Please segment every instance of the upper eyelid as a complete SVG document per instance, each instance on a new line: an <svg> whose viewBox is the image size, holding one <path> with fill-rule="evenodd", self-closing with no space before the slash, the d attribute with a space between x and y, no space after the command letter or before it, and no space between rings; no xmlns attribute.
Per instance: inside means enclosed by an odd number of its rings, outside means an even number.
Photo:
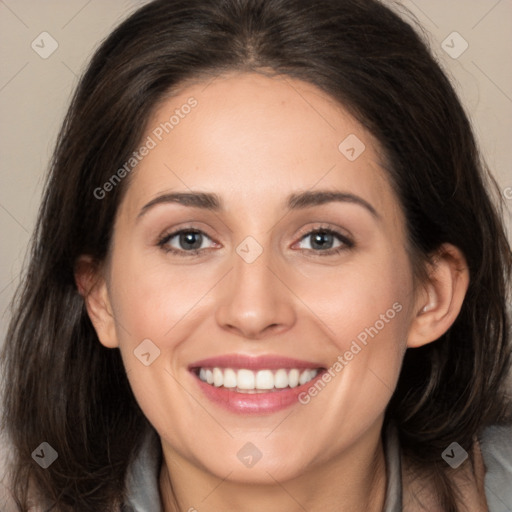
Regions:
<svg viewBox="0 0 512 512"><path fill-rule="evenodd" d="M321 226L306 229L305 231L298 235L298 240L294 244L301 241L306 237L311 235L316 232L321 232L323 231L331 233L343 243L347 243L347 241L354 245L353 235L340 233L340 229L324 225L319 225ZM193 232L198 233L207 237L215 243L218 244L215 239L202 229L196 228L191 226L189 227L185 227L175 230L171 230L171 232L164 234L159 237L159 244L163 244L174 238L184 232ZM175 249L184 252L194 252L192 251L185 251L181 249ZM205 249L197 249L194 251L200 251Z"/></svg>
<svg viewBox="0 0 512 512"><path fill-rule="evenodd" d="M352 235L348 230L339 227L335 227L325 223L320 223L320 225L316 227L312 228L308 228L300 231L299 237L301 238L314 232L320 231L324 231L331 232L336 235L348 239L353 240L354 237Z"/></svg>

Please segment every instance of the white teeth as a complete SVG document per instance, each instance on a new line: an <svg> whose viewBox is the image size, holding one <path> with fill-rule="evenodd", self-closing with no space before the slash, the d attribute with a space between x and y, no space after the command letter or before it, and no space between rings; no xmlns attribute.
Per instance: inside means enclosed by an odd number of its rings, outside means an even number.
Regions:
<svg viewBox="0 0 512 512"><path fill-rule="evenodd" d="M314 375L311 373L315 371L308 370L304 370L301 374L299 378L299 385L302 385L306 383L312 379Z"/></svg>
<svg viewBox="0 0 512 512"><path fill-rule="evenodd" d="M215 387L219 387L223 385L224 378L223 377L223 372L218 368L214 368L213 371L213 383Z"/></svg>
<svg viewBox="0 0 512 512"><path fill-rule="evenodd" d="M289 381L287 371L283 369L278 369L274 376L274 386L279 389L285 388L288 387L288 383Z"/></svg>
<svg viewBox="0 0 512 512"><path fill-rule="evenodd" d="M240 369L237 373L237 388L245 390L250 390L255 389L255 377L254 372L246 369Z"/></svg>
<svg viewBox="0 0 512 512"><path fill-rule="evenodd" d="M292 369L289 373L288 377L289 385L292 388L297 387L299 383L299 370L297 369Z"/></svg>
<svg viewBox="0 0 512 512"><path fill-rule="evenodd" d="M232 369L228 368L224 370L224 387L229 388L236 388L237 386L237 377L235 371Z"/></svg>
<svg viewBox="0 0 512 512"><path fill-rule="evenodd" d="M305 384L315 378L319 370L315 369L306 369L301 371L297 369L283 369L273 370L267 369L256 371L245 369L238 369L213 367L215 368L200 368L198 373L199 379L216 387L222 387L235 389L241 392L255 392L276 389L293 388Z"/></svg>
<svg viewBox="0 0 512 512"><path fill-rule="evenodd" d="M270 389L274 388L274 376L270 370L261 370L256 373L256 383L255 387L258 389Z"/></svg>

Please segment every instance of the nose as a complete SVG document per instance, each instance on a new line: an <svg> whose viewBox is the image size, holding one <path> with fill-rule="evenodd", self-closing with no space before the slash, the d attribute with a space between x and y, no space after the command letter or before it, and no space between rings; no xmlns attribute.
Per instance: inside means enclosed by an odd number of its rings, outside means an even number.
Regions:
<svg viewBox="0 0 512 512"><path fill-rule="evenodd" d="M220 304L216 309L216 321L221 328L249 339L258 340L285 332L293 326L296 321L296 314L293 301L294 297L293 293L287 286L283 269L276 265L271 266L273 257L269 250L265 250L256 260L249 263L235 252L233 256L234 267L222 285L222 296L218 298Z"/></svg>

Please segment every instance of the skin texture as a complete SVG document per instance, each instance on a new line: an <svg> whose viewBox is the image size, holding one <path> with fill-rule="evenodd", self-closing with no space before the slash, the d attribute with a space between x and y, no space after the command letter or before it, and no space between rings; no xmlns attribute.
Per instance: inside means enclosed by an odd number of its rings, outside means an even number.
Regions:
<svg viewBox="0 0 512 512"><path fill-rule="evenodd" d="M120 350L136 400L161 437L164 459L159 483L165 510L285 511L305 510L382 511L386 481L384 457L380 435L385 408L395 387L406 347L417 347L439 338L456 319L470 279L462 253L451 245L442 246L427 283L415 284L406 245L405 220L387 177L378 142L337 103L313 86L291 78L232 73L208 82L192 84L162 103L148 122L146 137L192 96L199 102L137 165L117 214L109 258L97 269L85 254L76 279L101 343ZM196 360L226 354L291 356L329 369L350 348L353 341L398 302L401 308L316 397L273 414L245 415L231 413L206 399L187 367ZM290 212L284 206L290 193L320 190L341 191L356 195L373 206L377 217L355 202L333 202ZM175 192L216 192L225 208L217 213L174 203L157 204L139 215L143 206L164 193ZM185 256L165 252L157 243L161 236L186 227L205 232L200 255L187 255L177 236L167 243ZM323 255L326 250L343 244L335 238L325 249L313 248L314 235L305 236L319 227L335 230L355 243L338 254ZM143 339L151 339L161 353L149 367L142 364L132 353ZM350 133L364 143L366 149L352 162L337 147ZM249 264L235 250L247 236L253 237L264 251ZM248 469L237 457L238 450L250 441L263 455L257 464Z"/></svg>

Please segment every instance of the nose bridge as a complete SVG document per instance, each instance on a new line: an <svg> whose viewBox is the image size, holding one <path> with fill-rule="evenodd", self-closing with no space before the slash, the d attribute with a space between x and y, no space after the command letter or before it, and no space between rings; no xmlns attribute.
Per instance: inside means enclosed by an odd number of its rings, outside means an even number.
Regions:
<svg viewBox="0 0 512 512"><path fill-rule="evenodd" d="M293 305L290 292L270 268L275 267L275 259L268 244L264 246L257 241L255 237L247 236L236 248L233 255L233 270L228 277L229 283L223 287L225 291L216 313L218 323L223 329L235 330L247 338L259 338L266 330L284 330L292 325L294 321Z"/></svg>
<svg viewBox="0 0 512 512"><path fill-rule="evenodd" d="M247 236L236 248L236 255L233 262L234 270L232 278L237 294L244 296L251 296L252 293L255 299L263 292L270 292L270 288L275 283L271 283L272 279L275 278L269 268L275 259L267 242L264 248L253 236ZM266 302L269 302L270 297L268 297Z"/></svg>

